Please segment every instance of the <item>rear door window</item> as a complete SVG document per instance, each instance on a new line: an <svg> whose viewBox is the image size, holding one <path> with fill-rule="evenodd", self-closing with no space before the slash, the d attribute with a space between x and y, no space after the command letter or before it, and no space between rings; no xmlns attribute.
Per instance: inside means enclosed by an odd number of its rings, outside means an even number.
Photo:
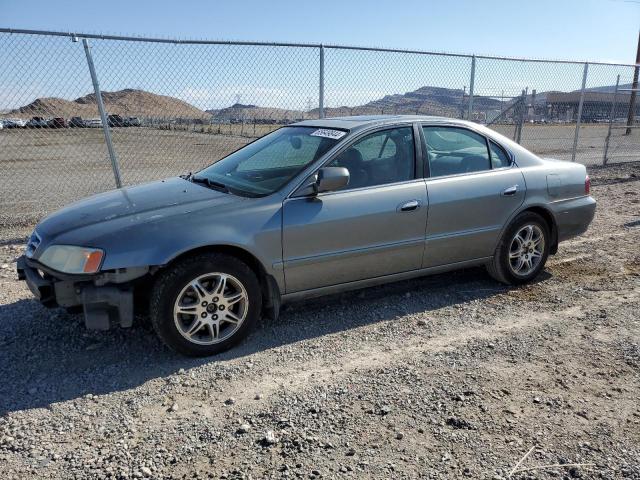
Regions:
<svg viewBox="0 0 640 480"><path fill-rule="evenodd" d="M429 126L423 128L426 142L428 159L431 177L454 175L491 170L491 162L487 142L484 137L467 129L456 127L439 127Z"/></svg>
<svg viewBox="0 0 640 480"><path fill-rule="evenodd" d="M511 161L509 157L502 147L498 146L495 142L489 140L489 146L491 155L492 169L509 167L511 165Z"/></svg>

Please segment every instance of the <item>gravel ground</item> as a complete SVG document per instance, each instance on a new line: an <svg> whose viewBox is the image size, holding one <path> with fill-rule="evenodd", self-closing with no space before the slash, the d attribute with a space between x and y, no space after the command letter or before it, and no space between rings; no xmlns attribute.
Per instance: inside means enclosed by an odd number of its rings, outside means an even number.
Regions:
<svg viewBox="0 0 640 480"><path fill-rule="evenodd" d="M586 236L564 243L536 284L510 289L490 280L481 268L393 284L291 305L277 321L263 321L243 345L214 359L185 359L167 351L143 322L129 330L86 332L79 317L41 307L15 277L13 261L23 246L8 240L0 249L0 463L4 478L505 478L529 451L512 478L640 478L640 225L640 162L591 170L594 194L599 203L596 219ZM581 464L577 466L541 467L557 464Z"/></svg>

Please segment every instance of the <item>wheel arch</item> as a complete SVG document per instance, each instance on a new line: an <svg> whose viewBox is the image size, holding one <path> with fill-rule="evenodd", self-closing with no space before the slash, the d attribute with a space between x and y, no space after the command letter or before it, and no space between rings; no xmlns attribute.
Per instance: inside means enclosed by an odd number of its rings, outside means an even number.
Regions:
<svg viewBox="0 0 640 480"><path fill-rule="evenodd" d="M254 272L261 286L263 301L263 312L270 318L276 319L278 315L281 302L281 294L280 289L274 277L268 273L260 260L252 253L248 250L235 245L222 244L208 245L201 246L184 251L174 257L159 269L164 269L188 257L205 253L222 253L234 257L243 262Z"/></svg>
<svg viewBox="0 0 640 480"><path fill-rule="evenodd" d="M558 230L556 221L554 216L551 211L544 207L540 205L532 205L534 206L529 206L518 212L514 217L514 218L523 213L530 212L535 213L541 216L546 222L550 232L551 237L551 241L549 253L553 255L553 254L557 253L558 247Z"/></svg>
<svg viewBox="0 0 640 480"><path fill-rule="evenodd" d="M505 223L494 251L495 253L487 263L487 270L492 277L500 282L511 285L522 283L504 271L501 260L500 249L504 247L505 236L517 218L521 215L527 213L533 213L540 217L548 227L551 236L548 254L556 254L558 246L558 231L556 222L553 213L543 205L528 205L514 212L507 222Z"/></svg>

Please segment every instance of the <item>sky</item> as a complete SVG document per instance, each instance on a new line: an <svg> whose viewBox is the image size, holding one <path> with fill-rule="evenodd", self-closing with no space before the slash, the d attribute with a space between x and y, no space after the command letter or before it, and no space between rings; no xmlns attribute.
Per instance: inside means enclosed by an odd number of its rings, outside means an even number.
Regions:
<svg viewBox="0 0 640 480"><path fill-rule="evenodd" d="M85 0L32 0L26 1L0 0L0 25L6 27L88 32L167 36L182 38L333 43L363 46L378 46L453 52L557 59L594 60L628 63L634 62L640 21L640 0L539 0L535 1L503 0L439 0L365 1L361 0L287 1L272 0L268 2L251 0L222 1L170 0L111 0L104 2Z"/></svg>
<svg viewBox="0 0 640 480"><path fill-rule="evenodd" d="M523 2L515 0L375 1L222 1L110 0L106 2L78 1L0 0L0 27L176 38L338 44L515 57L634 63L640 25L640 0L544 0ZM239 99L243 103L301 109L318 104L318 49L278 49L258 47L198 46L91 41L94 59L103 90L138 88L180 98L203 109L227 106ZM326 106L357 105L394 93L403 93L425 85L469 89L470 58L384 54L356 51L325 50L325 102ZM67 39L0 35L0 109L15 108L44 95L73 99L91 92L82 44L73 44ZM517 95L522 89L569 90L580 88L583 66L477 60L475 94L499 97ZM632 70L591 66L586 86L611 85L618 72L628 82Z"/></svg>

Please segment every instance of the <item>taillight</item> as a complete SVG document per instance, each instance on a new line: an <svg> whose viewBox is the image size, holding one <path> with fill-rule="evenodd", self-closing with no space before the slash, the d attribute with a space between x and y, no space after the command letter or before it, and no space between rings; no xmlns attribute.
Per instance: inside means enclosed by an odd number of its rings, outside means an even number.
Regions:
<svg viewBox="0 0 640 480"><path fill-rule="evenodd" d="M585 194L588 195L590 194L591 182L589 175L587 175L585 179Z"/></svg>

